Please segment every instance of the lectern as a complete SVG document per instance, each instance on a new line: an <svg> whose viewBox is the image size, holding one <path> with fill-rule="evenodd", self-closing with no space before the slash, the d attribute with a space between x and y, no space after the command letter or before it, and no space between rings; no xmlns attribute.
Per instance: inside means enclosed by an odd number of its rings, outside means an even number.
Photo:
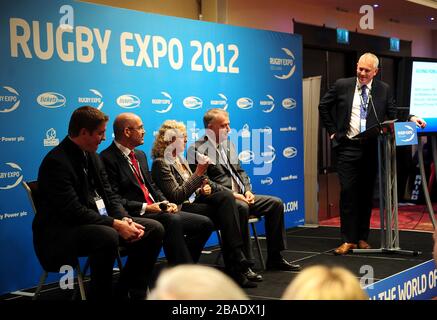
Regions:
<svg viewBox="0 0 437 320"><path fill-rule="evenodd" d="M380 226L381 241L380 248L370 249L353 249L352 253L396 253L418 255L420 251L401 250L399 243L398 212L397 183L396 166L396 146L394 136L394 122L397 120L390 120L374 126L354 137L354 139L374 139L376 136L378 143L378 170L379 196Z"/></svg>

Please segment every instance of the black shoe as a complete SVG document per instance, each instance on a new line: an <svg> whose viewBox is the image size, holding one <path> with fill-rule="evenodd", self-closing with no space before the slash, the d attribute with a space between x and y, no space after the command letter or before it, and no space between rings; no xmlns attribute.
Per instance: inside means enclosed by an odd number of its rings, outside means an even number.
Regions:
<svg viewBox="0 0 437 320"><path fill-rule="evenodd" d="M259 282L263 281L263 276L255 272L250 268L248 268L246 272L244 272L245 277L250 281Z"/></svg>
<svg viewBox="0 0 437 320"><path fill-rule="evenodd" d="M272 270L291 271L299 271L302 269L300 265L296 264L292 264L283 258L282 258L279 260L269 261L268 259L267 264L267 269Z"/></svg>
<svg viewBox="0 0 437 320"><path fill-rule="evenodd" d="M239 272L231 272L227 274L241 287L244 288L256 288L257 286L257 284L249 280L248 279L243 273Z"/></svg>

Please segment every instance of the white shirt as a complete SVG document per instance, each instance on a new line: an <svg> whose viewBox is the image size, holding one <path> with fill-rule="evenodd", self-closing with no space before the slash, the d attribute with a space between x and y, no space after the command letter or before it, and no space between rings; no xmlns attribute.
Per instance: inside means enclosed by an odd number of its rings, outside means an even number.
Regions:
<svg viewBox="0 0 437 320"><path fill-rule="evenodd" d="M347 138L351 138L360 133L360 114L362 97L361 96L361 89L362 85L360 84L358 80L357 79L357 84L355 88L354 96L352 104L351 117L349 130L347 133ZM368 94L371 90L373 79L366 85L367 87L367 92ZM369 99L368 101L367 105L369 103ZM367 109L369 113L369 109L367 108Z"/></svg>

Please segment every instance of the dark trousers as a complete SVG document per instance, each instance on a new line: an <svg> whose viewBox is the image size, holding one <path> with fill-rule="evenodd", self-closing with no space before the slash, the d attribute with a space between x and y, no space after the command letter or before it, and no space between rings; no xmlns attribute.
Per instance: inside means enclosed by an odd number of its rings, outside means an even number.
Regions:
<svg viewBox="0 0 437 320"><path fill-rule="evenodd" d="M119 237L118 233L113 227L102 225L84 225L70 228L64 227L55 227L44 229L44 235L39 237L40 241L34 244L42 264L50 265L50 271L57 271L61 265L76 261L76 257L85 256L89 257L91 275L89 299L106 300L112 298L112 276L114 263L118 252L119 244L127 248L128 256L126 264L120 276L120 287L125 288L127 294L127 289L140 289L145 292L147 284L161 247L164 234L163 226L157 221L141 218L134 219L145 227L144 236L139 240L133 243L127 243Z"/></svg>
<svg viewBox="0 0 437 320"><path fill-rule="evenodd" d="M176 213L146 213L145 217L159 221L164 226L165 232L163 243L164 251L169 264L174 265L186 263L195 263L200 259L201 252L214 229L213 223L208 217L183 211L179 211Z"/></svg>
<svg viewBox="0 0 437 320"><path fill-rule="evenodd" d="M280 258L280 251L286 249L286 238L284 224L284 208L282 200L274 196L260 195L255 195L255 203L250 205L242 201L237 200L238 209L241 216L245 216L246 221L251 214L258 217L263 216L265 217L265 226L267 243L268 257L269 260L276 260ZM253 259L253 254L251 248L249 228L248 230L247 222L244 230L242 227L242 233L246 235L243 239L244 241L245 254Z"/></svg>
<svg viewBox="0 0 437 320"><path fill-rule="evenodd" d="M355 142L347 139L335 149L337 153L337 170L339 177L341 189L340 200L341 235L343 242L356 243L360 240L367 241L370 227L370 221L375 180L377 171L377 144L374 139L365 143Z"/></svg>
<svg viewBox="0 0 437 320"><path fill-rule="evenodd" d="M243 260L247 260L242 250L244 242L242 238L241 229L247 230L247 217L241 217L236 205L235 199L233 195L230 191L218 191L211 194L212 195L198 197L194 203L184 203L182 208L187 211L206 216L212 220L216 229L219 229L221 233L223 244L223 255L225 264L227 268L232 268L239 267L238 264Z"/></svg>

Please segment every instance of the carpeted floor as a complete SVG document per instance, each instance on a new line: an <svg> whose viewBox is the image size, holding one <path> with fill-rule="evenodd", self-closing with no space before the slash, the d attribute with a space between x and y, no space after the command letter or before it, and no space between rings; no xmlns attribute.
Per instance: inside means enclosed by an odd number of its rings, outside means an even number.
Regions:
<svg viewBox="0 0 437 320"><path fill-rule="evenodd" d="M434 231L431 219L427 209L426 205L403 204L399 204L398 211L398 220L399 230L411 230ZM380 221L379 208L374 208L372 211L371 228L380 229ZM333 217L333 218L321 221L320 222L320 226L340 226L340 217ZM437 205L434 205L433 208L434 212L437 213Z"/></svg>

